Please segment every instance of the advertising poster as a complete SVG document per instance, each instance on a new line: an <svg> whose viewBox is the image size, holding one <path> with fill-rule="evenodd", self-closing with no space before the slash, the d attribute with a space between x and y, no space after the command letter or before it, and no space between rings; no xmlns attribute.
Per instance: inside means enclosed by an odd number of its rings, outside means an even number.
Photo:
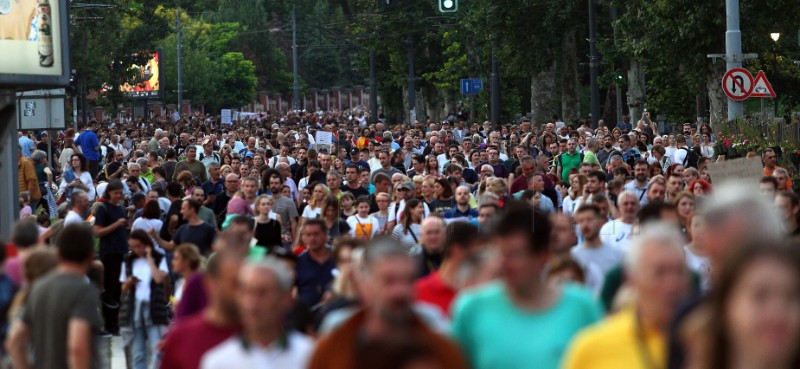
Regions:
<svg viewBox="0 0 800 369"><path fill-rule="evenodd" d="M65 60L67 40L61 40L69 36L64 31L67 25L63 24L65 0L0 0L0 59L0 84L10 84L8 82L29 80L30 77L61 77L65 75L65 64L69 63Z"/></svg>

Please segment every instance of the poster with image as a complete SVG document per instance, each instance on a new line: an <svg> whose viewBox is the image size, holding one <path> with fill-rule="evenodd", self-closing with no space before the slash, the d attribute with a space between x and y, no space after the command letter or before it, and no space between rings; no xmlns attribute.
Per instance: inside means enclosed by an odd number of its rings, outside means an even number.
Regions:
<svg viewBox="0 0 800 369"><path fill-rule="evenodd" d="M48 85L52 86L65 85L69 78L68 61L68 36L66 24L66 0L0 0L0 61L0 85L8 85L18 87L24 87L37 85L42 86Z"/></svg>

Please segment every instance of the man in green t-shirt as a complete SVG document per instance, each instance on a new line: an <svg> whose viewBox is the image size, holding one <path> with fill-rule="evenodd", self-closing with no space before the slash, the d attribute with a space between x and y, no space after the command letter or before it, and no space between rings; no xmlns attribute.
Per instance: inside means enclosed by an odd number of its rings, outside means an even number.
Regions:
<svg viewBox="0 0 800 369"><path fill-rule="evenodd" d="M600 166L600 162L597 158L596 153L599 149L599 142L594 138L589 138L587 141L586 149L584 152L584 156L583 163L598 164L596 165Z"/></svg>
<svg viewBox="0 0 800 369"><path fill-rule="evenodd" d="M577 143L574 138L570 138L567 142L567 151L559 155L557 163L557 172L560 176L562 180L567 181L569 180L568 176L571 169L578 169L583 159L583 155L576 151Z"/></svg>

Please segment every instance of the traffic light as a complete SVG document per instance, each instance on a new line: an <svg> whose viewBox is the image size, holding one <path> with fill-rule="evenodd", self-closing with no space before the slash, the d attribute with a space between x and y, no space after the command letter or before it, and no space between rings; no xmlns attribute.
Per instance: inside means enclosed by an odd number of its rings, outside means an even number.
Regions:
<svg viewBox="0 0 800 369"><path fill-rule="evenodd" d="M456 12L458 9L458 0L438 0L439 8L440 12L446 13L451 12Z"/></svg>

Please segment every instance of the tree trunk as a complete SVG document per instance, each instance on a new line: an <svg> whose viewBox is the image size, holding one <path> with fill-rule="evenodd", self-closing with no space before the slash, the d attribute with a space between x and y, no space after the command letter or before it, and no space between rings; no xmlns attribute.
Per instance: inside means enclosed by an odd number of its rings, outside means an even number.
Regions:
<svg viewBox="0 0 800 369"><path fill-rule="evenodd" d="M719 129L719 124L727 120L727 97L722 88L721 81L726 69L725 62L718 62L709 64L706 82L706 86L709 102L709 121L715 131Z"/></svg>
<svg viewBox="0 0 800 369"><path fill-rule="evenodd" d="M635 59L631 59L630 64L630 68L628 71L628 79L629 83L627 95L627 100L629 111L630 121L634 129L636 126L636 122L641 118L646 100L646 95L645 72L644 68L639 61Z"/></svg>
<svg viewBox="0 0 800 369"><path fill-rule="evenodd" d="M576 36L575 30L571 30L566 32L565 36L562 40L561 79L562 91L561 103L562 107L562 120L569 123L580 119L580 109L578 89L578 66Z"/></svg>
<svg viewBox="0 0 800 369"><path fill-rule="evenodd" d="M616 102L619 97L616 94L616 89L614 85L610 85L607 90L606 97L604 105L603 114L601 118L607 127L615 127L617 121L621 121L620 117L616 117Z"/></svg>
<svg viewBox="0 0 800 369"><path fill-rule="evenodd" d="M531 119L534 124L539 125L549 122L555 100L553 96L555 89L556 61L554 61L549 69L535 73L531 78L531 111L532 117Z"/></svg>

